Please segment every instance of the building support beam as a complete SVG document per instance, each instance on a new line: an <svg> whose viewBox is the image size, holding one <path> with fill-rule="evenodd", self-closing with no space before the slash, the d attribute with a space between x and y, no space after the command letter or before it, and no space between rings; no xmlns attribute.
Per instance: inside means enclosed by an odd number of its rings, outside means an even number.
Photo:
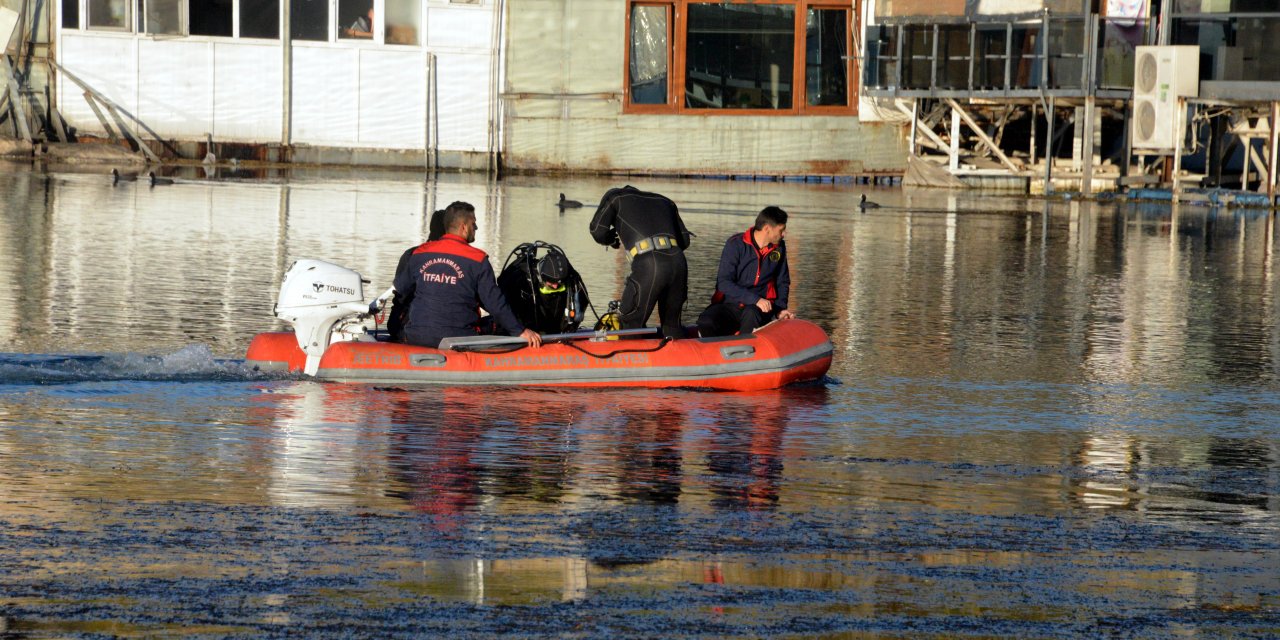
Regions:
<svg viewBox="0 0 1280 640"><path fill-rule="evenodd" d="M85 90L83 97L103 127L111 143L117 143L120 139L111 123L102 112L100 106L98 105L91 92Z"/></svg>
<svg viewBox="0 0 1280 640"><path fill-rule="evenodd" d="M1259 183L1257 191L1261 192L1265 192L1268 186L1262 183L1266 178L1263 177L1263 170L1267 170L1268 176L1270 172L1270 166L1258 153L1257 149L1250 145L1248 149L1249 155L1252 159L1258 170L1258 179ZM1269 150L1267 155L1270 155ZM1248 190L1247 187L1243 190Z"/></svg>
<svg viewBox="0 0 1280 640"><path fill-rule="evenodd" d="M1175 129L1176 133L1172 158L1172 167L1170 171L1170 179L1173 201L1179 201L1181 192L1181 164L1183 149L1183 143L1185 135L1185 125L1187 102L1184 97L1178 96L1175 100Z"/></svg>
<svg viewBox="0 0 1280 640"><path fill-rule="evenodd" d="M1280 102L1272 101L1270 105L1269 127L1270 131L1268 151L1268 172L1267 189L1268 199L1271 206L1275 205L1277 174L1277 163L1280 159L1280 126L1276 126L1280 120Z"/></svg>
<svg viewBox="0 0 1280 640"><path fill-rule="evenodd" d="M1082 178L1081 193L1085 196L1092 195L1093 162L1094 154L1094 131L1096 99L1092 94L1085 97L1084 116L1085 120L1081 147L1082 163Z"/></svg>
<svg viewBox="0 0 1280 640"><path fill-rule="evenodd" d="M919 117L918 100L912 100L912 110L908 110L905 106L900 103L897 104L898 108L912 118L912 126L913 136L912 141L916 144L924 144L914 135L918 133L923 134L927 139L933 143L935 149L945 152L949 149L949 144L936 134L932 129L924 120ZM911 147L913 155L917 155L915 144Z"/></svg>
<svg viewBox="0 0 1280 640"><path fill-rule="evenodd" d="M961 134L961 115L959 109L953 108L951 112L950 137L949 157L950 155L949 168L953 174L959 171L960 144Z"/></svg>
<svg viewBox="0 0 1280 640"><path fill-rule="evenodd" d="M1047 129L1045 151L1045 160L1044 193L1047 195L1053 193L1053 185L1052 181L1053 169L1053 151L1054 127L1056 110L1054 96L1050 95L1048 98L1048 104L1045 110L1047 125Z"/></svg>
<svg viewBox="0 0 1280 640"><path fill-rule="evenodd" d="M180 153L143 122L80 79L74 74L52 60L48 60L49 64L66 78L74 83L84 91L86 99L100 119L105 123L105 119L94 105L94 101L98 101L116 121L121 134L130 144L134 145L152 161L157 163L161 162L160 156L147 145L142 143L141 136L136 136L129 132L124 117L126 116L139 126L138 128L146 132L163 145L176 157L181 157Z"/></svg>
<svg viewBox="0 0 1280 640"><path fill-rule="evenodd" d="M953 109L953 136L958 138L958 127L955 126L956 118L962 119L995 156L1011 171L1016 173L1022 170L1008 158L998 146L977 124L953 98L945 98L946 103Z"/></svg>
<svg viewBox="0 0 1280 640"><path fill-rule="evenodd" d="M20 138L30 143L33 138L29 126L26 111L22 104L19 80L15 76L6 56L0 54L0 69L3 73L9 99L10 115L14 120L16 129Z"/></svg>

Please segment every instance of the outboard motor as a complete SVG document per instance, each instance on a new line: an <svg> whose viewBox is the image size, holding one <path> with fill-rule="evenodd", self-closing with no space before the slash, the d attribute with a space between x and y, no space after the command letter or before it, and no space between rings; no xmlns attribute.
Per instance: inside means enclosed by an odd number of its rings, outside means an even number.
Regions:
<svg viewBox="0 0 1280 640"><path fill-rule="evenodd" d="M364 301L363 286L366 282L357 272L335 264L319 260L303 259L293 263L285 274L274 310L275 316L293 326L299 345L306 355L304 373L315 376L321 358L331 341L358 340L367 334L362 321L371 314L370 305Z"/></svg>

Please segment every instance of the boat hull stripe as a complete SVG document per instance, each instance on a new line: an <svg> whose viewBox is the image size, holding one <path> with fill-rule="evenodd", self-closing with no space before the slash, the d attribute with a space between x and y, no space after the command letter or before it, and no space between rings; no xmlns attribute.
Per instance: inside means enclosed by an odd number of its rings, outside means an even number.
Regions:
<svg viewBox="0 0 1280 640"><path fill-rule="evenodd" d="M319 369L316 377L340 382L417 383L463 385L548 385L581 383L614 384L658 382L700 381L784 373L789 370L832 357L833 345L829 341L781 357L769 359L734 361L716 365L700 366L580 368L563 369L488 369L473 371L448 371L436 369L324 368Z"/></svg>

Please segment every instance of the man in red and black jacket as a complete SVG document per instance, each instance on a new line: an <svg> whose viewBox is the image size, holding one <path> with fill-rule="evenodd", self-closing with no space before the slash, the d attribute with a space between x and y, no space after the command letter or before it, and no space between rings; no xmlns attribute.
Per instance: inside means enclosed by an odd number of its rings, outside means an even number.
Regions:
<svg viewBox="0 0 1280 640"><path fill-rule="evenodd" d="M443 218L445 234L437 240L427 242L414 249L403 272L397 274L394 283L397 294L411 300L403 329L404 342L435 348L443 338L472 336L489 331L479 315L482 306L507 333L525 338L533 347L541 346L541 335L522 325L511 310L497 285L493 269L484 252L470 245L475 239L476 219L474 207L466 202L455 202L446 209Z"/></svg>
<svg viewBox="0 0 1280 640"><path fill-rule="evenodd" d="M404 342L403 330L412 298L396 290L387 318L387 328L390 340L394 342ZM429 233L426 241L432 241L440 239L445 233L443 222L445 210L441 209L433 212L429 220ZM404 251L398 261L393 280L407 271L410 259L421 245L414 245Z"/></svg>
<svg viewBox="0 0 1280 640"><path fill-rule="evenodd" d="M731 236L725 243L717 274L717 289L710 306L697 318L701 337L750 333L775 318L787 319L796 316L788 307L790 280L785 241L787 213L779 207L769 205L758 214L754 226L744 233Z"/></svg>

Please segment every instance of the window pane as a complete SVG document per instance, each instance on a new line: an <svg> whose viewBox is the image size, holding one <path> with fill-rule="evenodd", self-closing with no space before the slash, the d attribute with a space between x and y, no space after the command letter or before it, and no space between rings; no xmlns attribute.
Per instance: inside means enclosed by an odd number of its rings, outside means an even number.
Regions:
<svg viewBox="0 0 1280 640"><path fill-rule="evenodd" d="M897 79L898 62L897 57L897 47L898 31L895 26L877 25L870 25L867 30L866 63L864 67L866 85L878 88L893 87Z"/></svg>
<svg viewBox="0 0 1280 640"><path fill-rule="evenodd" d="M386 10L385 43L392 44L415 45L419 44L420 23L421 17L420 0L386 0L385 4Z"/></svg>
<svg viewBox="0 0 1280 640"><path fill-rule="evenodd" d="M978 89L1006 89L1005 75L1008 43L1005 25L986 25L978 24L975 36L974 87Z"/></svg>
<svg viewBox="0 0 1280 640"><path fill-rule="evenodd" d="M232 36L232 0L189 0L190 21L189 32L192 35L223 36L228 37Z"/></svg>
<svg viewBox="0 0 1280 640"><path fill-rule="evenodd" d="M328 0L290 0L290 21L291 37L296 40L319 41L328 41L329 5Z"/></svg>
<svg viewBox="0 0 1280 640"><path fill-rule="evenodd" d="M903 44L903 58L902 87L909 89L926 89L932 87L934 26L930 24L922 25L909 25L904 29Z"/></svg>
<svg viewBox="0 0 1280 640"><path fill-rule="evenodd" d="M367 40L372 38L374 14L371 0L340 0L338 7L338 39L362 39Z"/></svg>
<svg viewBox="0 0 1280 640"><path fill-rule="evenodd" d="M88 26L126 29L128 28L128 20L129 0L89 0L87 5L88 11Z"/></svg>
<svg viewBox="0 0 1280 640"><path fill-rule="evenodd" d="M650 6L638 5L632 7L631 26L630 76L630 94L632 104L666 104L668 100L668 73L669 63L668 26L668 11L666 6Z"/></svg>
<svg viewBox="0 0 1280 640"><path fill-rule="evenodd" d="M936 88L965 89L969 86L971 30L969 25L938 25L938 51Z"/></svg>
<svg viewBox="0 0 1280 640"><path fill-rule="evenodd" d="M280 34L279 17L279 0L240 0L240 37L278 39Z"/></svg>
<svg viewBox="0 0 1280 640"><path fill-rule="evenodd" d="M840 9L810 9L807 16L806 39L806 88L807 104L811 106L827 105L848 106L847 46L848 40L848 11Z"/></svg>
<svg viewBox="0 0 1280 640"><path fill-rule="evenodd" d="M1020 89L1032 89L1039 88L1041 84L1041 73L1040 60L1042 56L1039 25L1028 27L1016 25L1012 28L1011 51L1011 88Z"/></svg>
<svg viewBox="0 0 1280 640"><path fill-rule="evenodd" d="M795 48L794 5L750 5L690 4L688 13L685 98L686 106L695 108L754 109L788 109L792 107L793 60Z"/></svg>
<svg viewBox="0 0 1280 640"><path fill-rule="evenodd" d="M79 5L78 0L61 0L61 6L62 14L61 27L65 29L79 29L79 14L78 16Z"/></svg>
<svg viewBox="0 0 1280 640"><path fill-rule="evenodd" d="M1046 85L1050 88L1070 88L1079 89L1083 87L1084 55L1084 20L1058 18L1050 22L1046 37L1048 62Z"/></svg>
<svg viewBox="0 0 1280 640"><path fill-rule="evenodd" d="M185 4L184 0L146 0L146 32L152 34L181 34L181 11Z"/></svg>

